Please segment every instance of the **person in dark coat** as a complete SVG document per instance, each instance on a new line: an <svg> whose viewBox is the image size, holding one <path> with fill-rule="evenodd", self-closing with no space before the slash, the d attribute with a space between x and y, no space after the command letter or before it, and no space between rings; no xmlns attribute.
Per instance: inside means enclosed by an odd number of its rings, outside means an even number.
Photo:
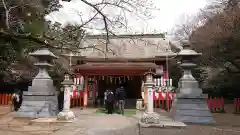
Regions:
<svg viewBox="0 0 240 135"><path fill-rule="evenodd" d="M110 90L107 96L107 101L106 106L107 110L107 114L112 114L113 113L114 103L115 98L114 93Z"/></svg>
<svg viewBox="0 0 240 135"><path fill-rule="evenodd" d="M64 92L63 88L61 88L58 94L58 105L59 111L62 111L63 110L64 98Z"/></svg>
<svg viewBox="0 0 240 135"><path fill-rule="evenodd" d="M118 104L118 108L121 114L123 115L124 113L124 109L126 96L125 91L123 84L120 84L120 87L116 89L116 97Z"/></svg>

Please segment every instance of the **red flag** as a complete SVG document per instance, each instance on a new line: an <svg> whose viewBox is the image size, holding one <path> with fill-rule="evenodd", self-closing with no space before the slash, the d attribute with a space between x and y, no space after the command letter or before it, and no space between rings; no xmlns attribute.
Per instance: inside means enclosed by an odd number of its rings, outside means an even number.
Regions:
<svg viewBox="0 0 240 135"><path fill-rule="evenodd" d="M80 96L82 99L83 95L83 91L80 91Z"/></svg>
<svg viewBox="0 0 240 135"><path fill-rule="evenodd" d="M73 91L73 97L75 98L77 96L77 92L75 88Z"/></svg>
<svg viewBox="0 0 240 135"><path fill-rule="evenodd" d="M153 95L153 99L155 102L156 98L156 94L155 96L156 92L154 90Z"/></svg>
<svg viewBox="0 0 240 135"><path fill-rule="evenodd" d="M168 79L168 72L166 70L164 73L164 79Z"/></svg>
<svg viewBox="0 0 240 135"><path fill-rule="evenodd" d="M161 91L159 91L158 95L159 93L159 99L161 100L165 99L164 98Z"/></svg>

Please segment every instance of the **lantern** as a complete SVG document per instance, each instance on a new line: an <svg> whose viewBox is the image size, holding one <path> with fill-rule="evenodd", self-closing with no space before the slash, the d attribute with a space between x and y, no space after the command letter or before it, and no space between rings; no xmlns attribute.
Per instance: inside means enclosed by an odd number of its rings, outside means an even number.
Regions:
<svg viewBox="0 0 240 135"><path fill-rule="evenodd" d="M153 74L155 73L151 72L147 72L146 74L145 72L145 83L153 83Z"/></svg>
<svg viewBox="0 0 240 135"><path fill-rule="evenodd" d="M164 71L163 70L163 66L162 65L160 66L155 69L155 73L154 78L161 78L161 76L162 76Z"/></svg>

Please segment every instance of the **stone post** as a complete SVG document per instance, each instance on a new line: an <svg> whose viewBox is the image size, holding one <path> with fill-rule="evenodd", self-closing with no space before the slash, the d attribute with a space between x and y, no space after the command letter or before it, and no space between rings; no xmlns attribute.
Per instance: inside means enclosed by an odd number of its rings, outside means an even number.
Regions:
<svg viewBox="0 0 240 135"><path fill-rule="evenodd" d="M154 111L154 109L153 105L154 107L153 102L153 90L154 84L149 83L145 83L146 88L147 86L148 97L147 112L148 113L153 113Z"/></svg>
<svg viewBox="0 0 240 135"><path fill-rule="evenodd" d="M64 97L63 110L58 114L57 119L57 120L64 121L73 121L75 120L75 116L73 112L70 109L70 93L72 90L73 81L69 78L69 74L67 73L66 72L64 79L64 80L61 84L63 85L64 93Z"/></svg>

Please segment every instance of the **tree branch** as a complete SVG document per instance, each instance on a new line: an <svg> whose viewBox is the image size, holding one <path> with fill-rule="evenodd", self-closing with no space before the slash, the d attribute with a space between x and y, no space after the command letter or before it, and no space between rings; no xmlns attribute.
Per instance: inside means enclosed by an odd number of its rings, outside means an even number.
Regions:
<svg viewBox="0 0 240 135"><path fill-rule="evenodd" d="M6 6L5 0L2 0L3 6L5 10L5 18L6 16L5 22L7 29L10 29L10 26L8 20L9 22L9 10L7 8L7 4Z"/></svg>
<svg viewBox="0 0 240 135"><path fill-rule="evenodd" d="M70 51L78 53L79 51L75 49L76 50L74 50L70 48L63 48L52 45L45 41L44 41L41 39L33 37L30 35L19 35L13 34L15 35L1 31L0 32L0 36L5 37L14 41L21 40L28 40L36 43L40 45L40 47L48 47L54 49L63 49L69 51ZM84 49L93 48L99 50L94 46L86 46L88 47L84 47L76 48L80 50Z"/></svg>
<svg viewBox="0 0 240 135"><path fill-rule="evenodd" d="M107 18L102 12L102 11L92 4L85 0L80 0L83 2L94 9L102 16L104 23L106 34L106 43L105 48L106 46L105 50L106 48L106 52L108 52L109 36L109 31L107 21L106 17Z"/></svg>

